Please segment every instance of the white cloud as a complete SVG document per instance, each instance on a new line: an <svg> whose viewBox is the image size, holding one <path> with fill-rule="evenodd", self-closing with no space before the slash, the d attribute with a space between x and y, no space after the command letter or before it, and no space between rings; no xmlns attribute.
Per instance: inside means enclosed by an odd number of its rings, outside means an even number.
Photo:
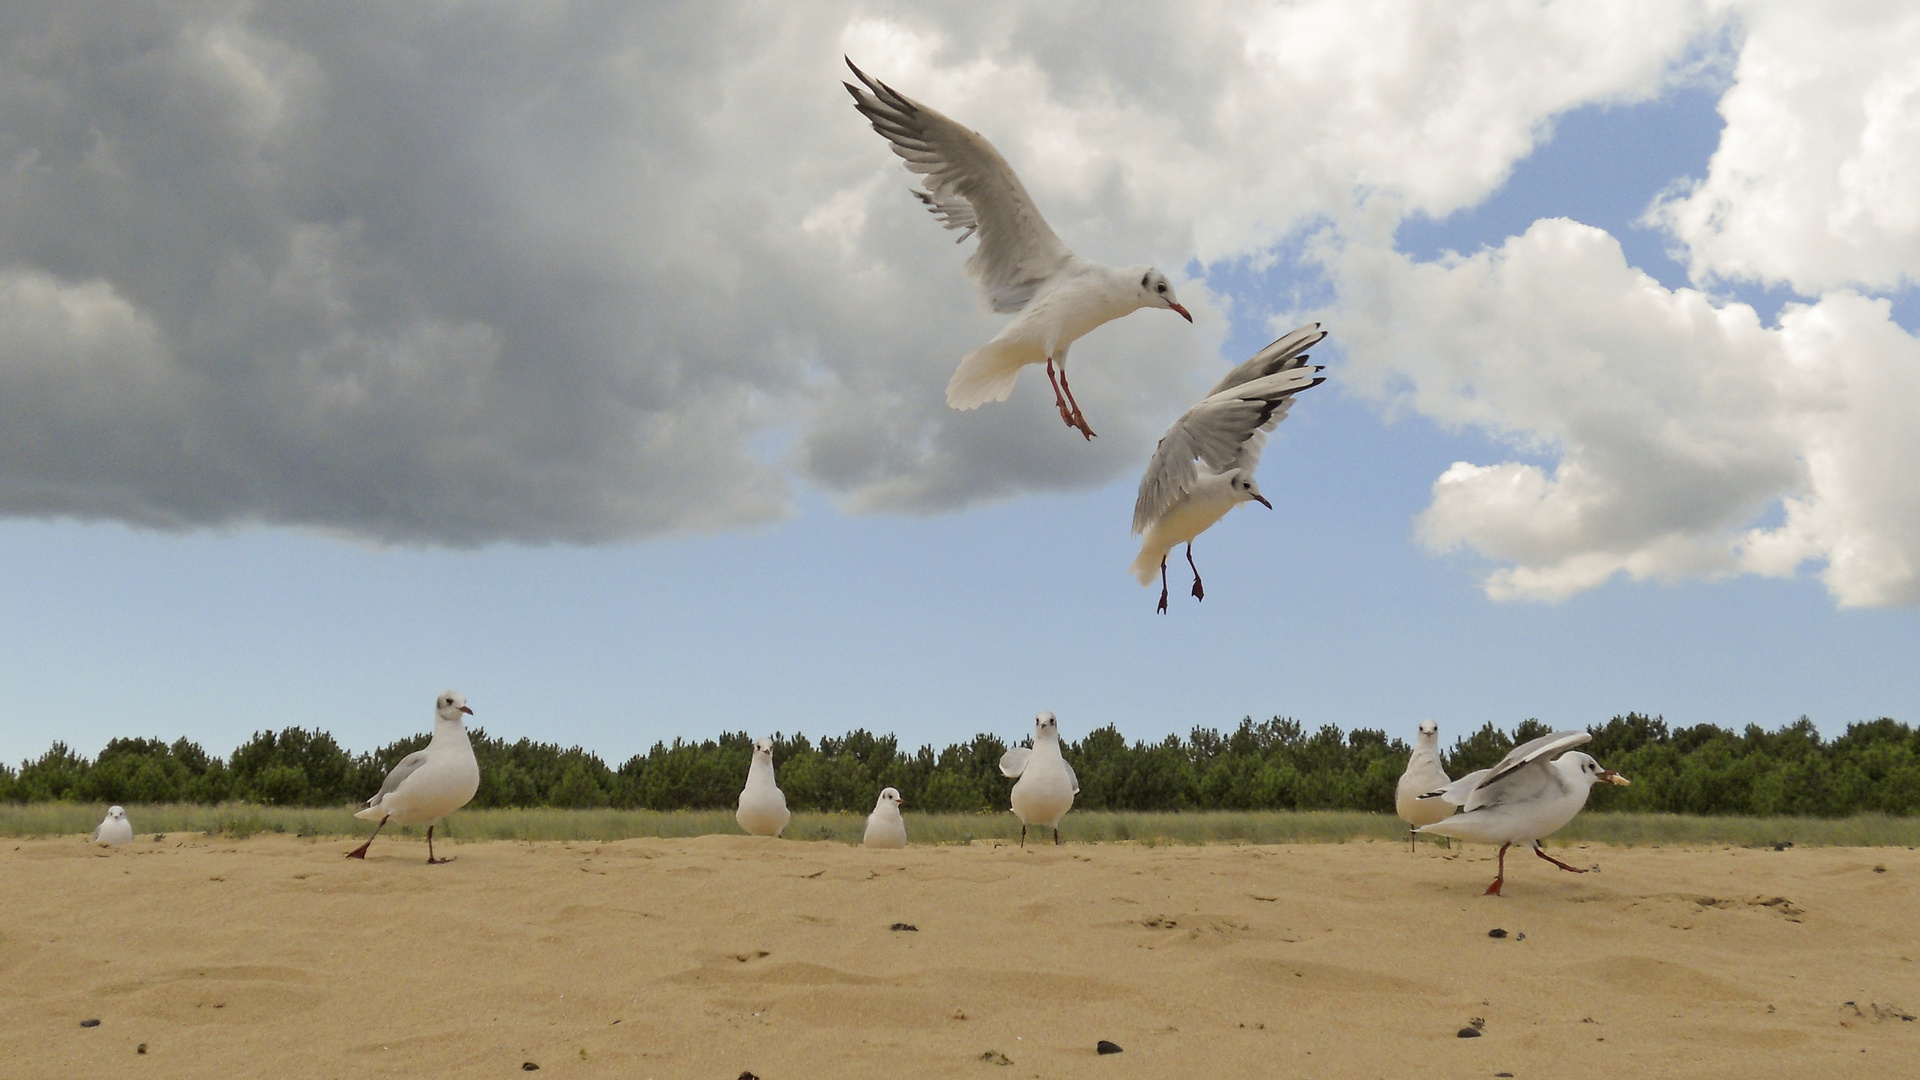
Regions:
<svg viewBox="0 0 1920 1080"><path fill-rule="evenodd" d="M1920 106L1920 9L1910 4L1736 3L1743 34L1733 85L1720 102L1726 128L1705 178L1658 204L1652 215L1682 241L1695 281L1742 280L1787 284L1806 297L1843 286L1882 289L1920 282Z"/></svg>

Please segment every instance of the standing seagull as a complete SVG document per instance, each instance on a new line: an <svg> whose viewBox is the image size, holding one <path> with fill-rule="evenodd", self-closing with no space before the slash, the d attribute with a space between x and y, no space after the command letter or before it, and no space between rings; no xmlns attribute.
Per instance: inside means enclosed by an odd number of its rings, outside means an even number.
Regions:
<svg viewBox="0 0 1920 1080"><path fill-rule="evenodd" d="M1255 501L1272 508L1255 483L1254 474L1267 434L1285 418L1296 393L1323 383L1319 367L1308 368L1305 350L1327 336L1316 322L1283 336L1228 373L1201 401L1182 415L1163 436L1140 484L1132 533L1145 534L1141 550L1130 569L1143 586L1150 585L1157 565L1163 587L1156 612L1167 611L1166 559L1172 548L1184 542L1194 578L1191 594L1197 599L1204 599L1203 585L1192 558L1191 541L1243 502Z"/></svg>
<svg viewBox="0 0 1920 1080"><path fill-rule="evenodd" d="M134 837L133 829L127 818L123 807L116 805L109 808L104 819L93 831L91 838L93 842L105 846L124 844L132 841Z"/></svg>
<svg viewBox="0 0 1920 1080"><path fill-rule="evenodd" d="M867 820L863 842L865 846L880 848L904 848L909 840L901 813L902 799L896 788L888 787L881 791L874 809Z"/></svg>
<svg viewBox="0 0 1920 1080"><path fill-rule="evenodd" d="M429 865L453 861L436 857L433 848L434 828L442 818L466 805L477 791L480 773L462 718L473 714L461 692L449 690L437 699L434 733L425 749L407 755L390 771L378 792L355 817L379 822L368 840L347 856L364 860L374 838L389 820L399 825L428 824Z"/></svg>
<svg viewBox="0 0 1920 1080"><path fill-rule="evenodd" d="M783 792L776 785L772 757L773 741L767 737L754 740L752 759L746 784L739 797L736 820L742 829L752 835L778 837L791 818Z"/></svg>
<svg viewBox="0 0 1920 1080"><path fill-rule="evenodd" d="M1011 792L1011 809L1022 821L1021 848L1030 825L1051 828L1056 846L1059 842L1058 823L1069 809L1080 788L1074 771L1062 756L1055 714L1043 711L1037 715L1033 748L1015 747L1004 753L999 766L1005 776L1018 778Z"/></svg>
<svg viewBox="0 0 1920 1080"><path fill-rule="evenodd" d="M1062 420L1091 440L1095 435L1073 397L1065 367L1069 345L1102 324L1148 306L1172 310L1192 322L1164 274L1147 265L1112 268L1082 258L1067 249L1045 221L1013 169L983 136L867 76L848 59L847 65L865 88L845 83L857 106L912 172L923 176L924 192L913 192L949 230L964 230L959 241L977 233L980 242L965 268L987 306L997 313L1020 313L993 340L963 357L946 390L950 407L964 411L1009 397L1022 366L1045 363Z"/></svg>
<svg viewBox="0 0 1920 1080"><path fill-rule="evenodd" d="M1568 872L1587 872L1550 857L1538 841L1568 824L1583 807L1593 785L1599 781L1626 787L1630 782L1583 752L1570 752L1552 761L1553 755L1590 741L1592 735L1583 731L1560 731L1514 747L1494 768L1474 772L1440 790L1421 796L1463 807L1464 812L1418 829L1477 842L1501 844L1497 875L1485 894L1500 895L1504 877L1504 854L1513 843L1530 844L1535 854Z"/></svg>
<svg viewBox="0 0 1920 1080"><path fill-rule="evenodd" d="M1416 744L1396 788L1395 800L1397 815L1409 823L1410 850L1417 850L1416 828L1443 820L1454 813L1455 807L1442 799L1421 799L1423 794L1444 788L1452 782L1442 766L1439 752L1437 724L1431 720L1424 720L1419 724Z"/></svg>

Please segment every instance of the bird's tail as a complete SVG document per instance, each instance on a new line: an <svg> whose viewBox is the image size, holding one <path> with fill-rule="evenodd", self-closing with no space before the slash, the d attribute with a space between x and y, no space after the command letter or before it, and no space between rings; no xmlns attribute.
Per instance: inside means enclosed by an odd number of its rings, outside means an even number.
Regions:
<svg viewBox="0 0 1920 1080"><path fill-rule="evenodd" d="M377 802L357 812L354 816L358 819L373 821L377 821L387 813Z"/></svg>
<svg viewBox="0 0 1920 1080"><path fill-rule="evenodd" d="M1144 586L1150 586L1152 582L1159 572L1163 558L1168 550L1149 543L1144 543L1139 554L1129 568L1129 572Z"/></svg>
<svg viewBox="0 0 1920 1080"><path fill-rule="evenodd" d="M1044 362L1045 354L1032 344L995 339L965 355L950 381L946 394L948 405L956 410L969 410L989 402L1004 401L1010 396L1021 368L1030 363Z"/></svg>

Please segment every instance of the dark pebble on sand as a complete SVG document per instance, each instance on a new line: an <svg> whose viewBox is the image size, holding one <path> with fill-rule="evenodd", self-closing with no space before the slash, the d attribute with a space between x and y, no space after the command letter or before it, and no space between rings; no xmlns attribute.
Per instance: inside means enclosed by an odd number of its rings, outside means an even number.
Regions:
<svg viewBox="0 0 1920 1080"><path fill-rule="evenodd" d="M80 1026L84 1028L91 1028L99 1026L101 1021L97 1019L87 1019L80 1021Z"/></svg>
<svg viewBox="0 0 1920 1080"><path fill-rule="evenodd" d="M136 1054L143 1055L147 1053L147 1044L143 1042L137 1045L136 1050Z"/></svg>
<svg viewBox="0 0 1920 1080"><path fill-rule="evenodd" d="M1457 1033L1457 1037L1464 1039L1481 1037L1482 1031L1472 1027L1462 1027Z"/></svg>
<svg viewBox="0 0 1920 1080"><path fill-rule="evenodd" d="M1117 1054L1123 1052L1122 1048L1117 1044L1107 1040L1100 1040L1096 1045L1097 1054L1102 1055Z"/></svg>
<svg viewBox="0 0 1920 1080"><path fill-rule="evenodd" d="M528 1061L523 1063L521 1067L523 1071L538 1071L540 1067L535 1063Z"/></svg>
<svg viewBox="0 0 1920 1080"><path fill-rule="evenodd" d="M738 1080L760 1080L757 1076L749 1071L743 1071L737 1079Z"/></svg>
<svg viewBox="0 0 1920 1080"><path fill-rule="evenodd" d="M1511 1078L1515 1075L1510 1072L1499 1072L1493 1075L1497 1078Z"/></svg>
<svg viewBox="0 0 1920 1080"><path fill-rule="evenodd" d="M917 926L902 922L896 922L889 927L893 931L905 931L918 932Z"/></svg>
<svg viewBox="0 0 1920 1080"><path fill-rule="evenodd" d="M1494 928L1488 932L1488 937L1496 939L1505 939L1508 935L1507 931L1501 928Z"/></svg>

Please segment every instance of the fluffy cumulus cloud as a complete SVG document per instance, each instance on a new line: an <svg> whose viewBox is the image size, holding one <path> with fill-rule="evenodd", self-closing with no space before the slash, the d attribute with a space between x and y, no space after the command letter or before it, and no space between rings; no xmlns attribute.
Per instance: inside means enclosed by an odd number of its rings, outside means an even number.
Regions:
<svg viewBox="0 0 1920 1080"><path fill-rule="evenodd" d="M1920 483L1907 465L1920 451L1920 340L1891 320L1889 300L1862 295L1920 279L1920 219L1913 184L1891 181L1920 169L1920 128L1900 103L1914 92L1919 18L1895 6L1817 20L1797 5L1751 5L1735 11L1739 58L1721 108L1728 124L1706 176L1658 201L1650 215L1668 227L1702 289L1668 289L1627 263L1612 236L1568 219L1542 220L1497 248L1422 264L1391 248L1392 209L1378 207L1331 228L1316 252L1336 281L1355 362L1355 385L1375 398L1457 429L1475 429L1513 446L1519 460L1457 463L1438 477L1415 534L1436 551L1469 548L1494 563L1484 582L1494 598L1559 599L1621 575L1664 580L1746 573L1789 576L1811 561L1842 606L1920 603ZM1735 279L1790 286L1802 295L1765 326L1751 307L1701 290Z"/></svg>
<svg viewBox="0 0 1920 1080"><path fill-rule="evenodd" d="M1362 190L1437 214L1484 197L1531 148L1553 113L1585 102L1649 97L1711 14L1672 5L1327 3L1262 7L979 4L934 13L909 4L714 5L33 5L0 18L0 513L114 519L172 528L266 521L398 542L597 541L748 524L787 513L795 483L823 487L857 510L936 511L1008 494L1099 485L1134 469L1161 428L1216 367L1231 300L1187 276L1211 260L1256 257L1307 224L1346 216ZM1010 404L958 415L940 397L956 358L1004 321L980 313L958 269L964 256L906 194L909 180L838 89L840 53L994 137L1070 246L1110 263L1153 262L1171 272L1202 327L1148 312L1092 334L1075 350L1076 388L1103 439L1081 445L1051 418L1050 394L1030 376Z"/></svg>

